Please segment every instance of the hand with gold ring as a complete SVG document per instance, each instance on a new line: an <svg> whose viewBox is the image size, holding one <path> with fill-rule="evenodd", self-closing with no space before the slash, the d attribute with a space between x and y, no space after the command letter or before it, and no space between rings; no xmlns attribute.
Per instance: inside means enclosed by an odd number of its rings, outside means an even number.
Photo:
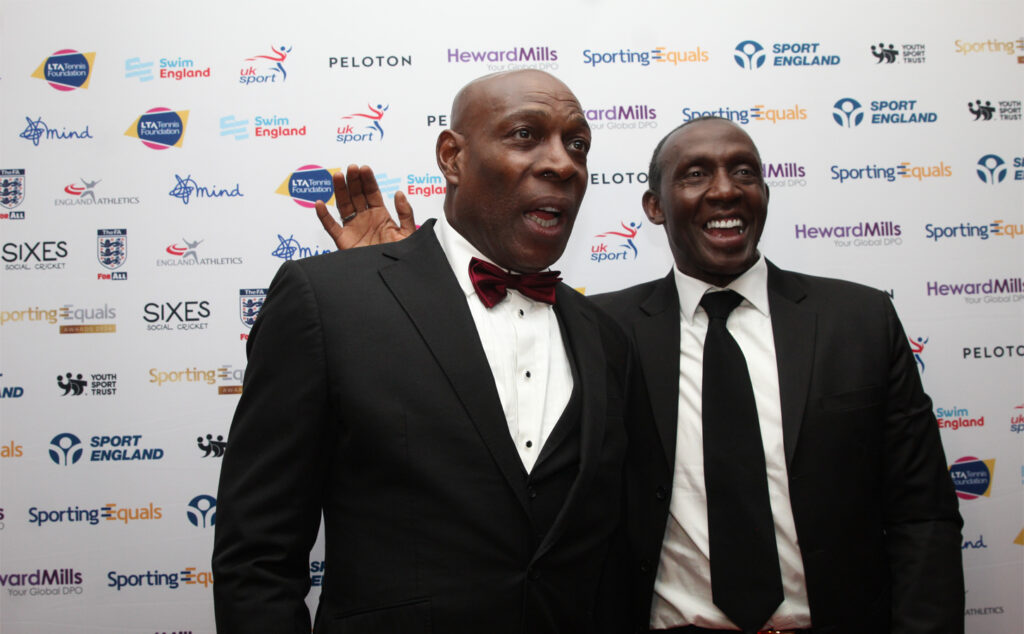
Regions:
<svg viewBox="0 0 1024 634"><path fill-rule="evenodd" d="M368 166L349 165L345 173L334 174L332 178L336 204L341 224L334 219L323 201L317 201L315 207L317 215L324 229L331 237L339 250L397 241L411 235L416 229L412 208L403 192L395 192L395 205L399 223L397 225L388 210L372 169Z"/></svg>

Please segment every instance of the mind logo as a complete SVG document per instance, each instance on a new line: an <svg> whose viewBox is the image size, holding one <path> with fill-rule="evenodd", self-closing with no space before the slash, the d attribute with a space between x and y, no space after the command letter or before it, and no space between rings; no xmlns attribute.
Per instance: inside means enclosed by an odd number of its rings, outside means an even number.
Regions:
<svg viewBox="0 0 1024 634"><path fill-rule="evenodd" d="M54 53L43 61L32 74L32 77L46 80L52 88L64 92L72 91L76 89L87 89L88 87L95 56L95 52L81 53L72 49L63 49Z"/></svg>
<svg viewBox="0 0 1024 634"><path fill-rule="evenodd" d="M285 179L277 189L275 193L291 197L294 202L303 208L315 208L315 201L324 201L328 206L332 206L334 198L332 178L333 174L340 172L341 168L324 168L318 165L308 164L297 169Z"/></svg>
<svg viewBox="0 0 1024 634"><path fill-rule="evenodd" d="M958 459L949 469L956 493L959 498L965 500L973 500L982 496L990 498L992 481L992 474L994 470L995 459L984 460L971 456Z"/></svg>
<svg viewBox="0 0 1024 634"><path fill-rule="evenodd" d="M125 136L138 138L146 147L156 150L162 150L172 147L181 147L187 124L189 111L175 111L162 107L158 107L149 110L135 120L125 133Z"/></svg>
<svg viewBox="0 0 1024 634"><path fill-rule="evenodd" d="M620 222L621 230L613 230L598 234L594 237L603 239L591 247L591 260L597 262L632 260L638 259L638 249L634 241L642 224L632 221L628 225L624 222ZM619 243L610 246L610 241Z"/></svg>

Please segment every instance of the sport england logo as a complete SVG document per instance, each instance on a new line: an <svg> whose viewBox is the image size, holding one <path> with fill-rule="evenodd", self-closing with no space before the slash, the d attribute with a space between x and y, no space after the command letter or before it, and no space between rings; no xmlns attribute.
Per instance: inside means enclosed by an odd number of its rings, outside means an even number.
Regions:
<svg viewBox="0 0 1024 634"><path fill-rule="evenodd" d="M207 528L215 525L216 509L216 500L213 496L202 494L193 498L189 501L186 511L186 515L189 522L194 526L201 528Z"/></svg>
<svg viewBox="0 0 1024 634"><path fill-rule="evenodd" d="M824 54L820 42L791 42L789 43L775 43L771 45L771 66L813 67L818 66L835 66L841 63L840 55L830 54ZM753 40L746 40L735 45L734 60L740 68L752 71L763 67L768 59L768 54L765 47L760 42Z"/></svg>
<svg viewBox="0 0 1024 634"><path fill-rule="evenodd" d="M290 174L277 189L276 193L291 197L294 202L302 208L313 209L316 201L324 201L329 208L333 203L334 197L332 175L341 171L341 168L326 168L313 164L309 164L300 167Z"/></svg>
<svg viewBox="0 0 1024 634"><path fill-rule="evenodd" d="M284 63L293 48L289 46L271 46L269 54L258 54L244 59L251 64L243 66L240 72L239 83L246 86L256 84L277 83L279 79L282 84L287 78L287 73Z"/></svg>
<svg viewBox="0 0 1024 634"><path fill-rule="evenodd" d="M995 459L989 459L983 460L972 456L968 456L959 459L950 466L949 470L957 496L963 500L973 500L983 496L990 498Z"/></svg>
<svg viewBox="0 0 1024 634"><path fill-rule="evenodd" d="M102 266L112 271L119 268L125 263L127 256L127 229L98 229L97 234L97 259ZM127 273L123 271L116 271L110 274L98 273L98 279L127 280Z"/></svg>
<svg viewBox="0 0 1024 634"><path fill-rule="evenodd" d="M0 206L9 209L13 209L21 205L25 199L25 189L26 169L0 169Z"/></svg>
<svg viewBox="0 0 1024 634"><path fill-rule="evenodd" d="M871 125L886 124L931 123L937 122L938 116L935 111L923 111L918 107L919 100L893 99L891 100L873 100L869 102L869 106L871 114L870 121ZM833 118L837 125L846 128L858 127L864 122L865 114L862 104L856 99L846 97L836 101L833 106Z"/></svg>
<svg viewBox="0 0 1024 634"><path fill-rule="evenodd" d="M344 120L362 120L368 124L358 129L363 130L370 130L370 132L357 132L353 124L345 124L336 128L336 141L345 144L352 142L374 141L374 134L379 135L376 140L382 140L385 132L380 122L389 108L389 104L377 104L375 108L373 105L367 104L367 113L354 113L341 117Z"/></svg>
<svg viewBox="0 0 1024 634"><path fill-rule="evenodd" d="M1009 167L1007 163L1001 156L994 154L988 154L981 157L977 162L978 168L976 172L980 180L984 183L992 185L1003 182L1007 178L1009 171ZM1018 181L1024 181L1024 169L1017 168L1024 168L1024 157L1014 157L1012 165L1014 169L1013 176L1013 180Z"/></svg>
<svg viewBox="0 0 1024 634"><path fill-rule="evenodd" d="M618 261L634 260L638 258L638 249L634 241L642 224L632 221L628 225L624 222L620 222L621 230L617 229L598 234L594 238L604 239L591 246L590 259L595 262Z"/></svg>
<svg viewBox="0 0 1024 634"><path fill-rule="evenodd" d="M125 136L138 138L146 147L156 150L163 150L172 147L182 147L183 140L190 111L173 111L164 107L156 107L139 116L125 132Z"/></svg>
<svg viewBox="0 0 1024 634"><path fill-rule="evenodd" d="M69 433L62 433L55 436L50 443L51 447L48 452L51 459L55 464L63 466L69 466L76 463L82 458L83 452L82 444L79 438L73 434Z"/></svg>
<svg viewBox="0 0 1024 634"><path fill-rule="evenodd" d="M239 302L240 318L242 322L246 327L251 328L254 324L260 310L265 302L268 292L268 288L239 289Z"/></svg>
<svg viewBox="0 0 1024 634"><path fill-rule="evenodd" d="M64 92L88 88L95 57L95 52L81 53L72 49L63 49L54 53L43 61L30 76L47 81L52 88Z"/></svg>

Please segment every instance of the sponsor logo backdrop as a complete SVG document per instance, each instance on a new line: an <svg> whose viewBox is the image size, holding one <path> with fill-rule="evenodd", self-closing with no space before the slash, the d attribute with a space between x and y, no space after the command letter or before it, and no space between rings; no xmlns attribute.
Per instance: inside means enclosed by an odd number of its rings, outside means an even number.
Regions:
<svg viewBox="0 0 1024 634"><path fill-rule="evenodd" d="M969 633L1024 631L1024 279L1024 83L1024 7L1008 0L943 8L869 1L847 5L661 2L522 2L507 6L462 2L309 5L294 9L273 1L164 4L8 1L0 35L0 148L0 630L14 632L213 632L211 553L218 473L245 367L244 344L275 270L285 260L316 256L334 248L315 220L311 201L330 197L330 175L352 162L372 164L387 195L405 191L421 221L440 213L445 187L433 157L434 139L448 123L450 98L468 79L492 71L529 67L550 70L574 88L594 129L589 193L560 267L569 283L593 294L664 276L671 264L662 228L649 223L640 209L652 146L672 127L700 114L715 113L745 126L760 147L773 197L761 251L783 267L853 280L882 289L894 299L933 403L963 511ZM324 577L320 545L310 555L311 607Z"/></svg>

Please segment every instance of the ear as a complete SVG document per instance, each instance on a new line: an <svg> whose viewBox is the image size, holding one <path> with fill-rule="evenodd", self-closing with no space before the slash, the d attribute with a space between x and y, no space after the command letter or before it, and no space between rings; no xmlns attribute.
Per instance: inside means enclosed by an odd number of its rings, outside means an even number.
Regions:
<svg viewBox="0 0 1024 634"><path fill-rule="evenodd" d="M660 199L656 193L649 189L644 192L642 199L642 205L645 213L648 218L653 224L660 225L664 224L665 218L660 206Z"/></svg>
<svg viewBox="0 0 1024 634"><path fill-rule="evenodd" d="M766 204L767 204L770 198L770 189L766 182L764 185L765 195L765 200Z"/></svg>
<svg viewBox="0 0 1024 634"><path fill-rule="evenodd" d="M461 172L463 154L462 150L465 140L463 136L447 128L439 134L436 144L436 161L448 184L453 186L458 185Z"/></svg>

